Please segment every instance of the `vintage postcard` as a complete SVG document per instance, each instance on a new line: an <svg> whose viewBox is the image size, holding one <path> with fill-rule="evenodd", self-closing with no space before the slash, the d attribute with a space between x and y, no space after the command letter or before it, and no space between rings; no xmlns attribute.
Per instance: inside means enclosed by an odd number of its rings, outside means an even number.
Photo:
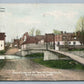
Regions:
<svg viewBox="0 0 84 84"><path fill-rule="evenodd" d="M0 81L68 81L77 81L84 80L84 4L78 3L47 3L9 3L0 3Z"/></svg>

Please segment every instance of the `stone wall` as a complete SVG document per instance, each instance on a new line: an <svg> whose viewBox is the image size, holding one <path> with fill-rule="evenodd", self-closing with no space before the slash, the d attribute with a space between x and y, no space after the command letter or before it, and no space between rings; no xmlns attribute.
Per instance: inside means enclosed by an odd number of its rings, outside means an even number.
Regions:
<svg viewBox="0 0 84 84"><path fill-rule="evenodd" d="M45 51L44 54L44 60L58 60L58 56L52 52L49 51Z"/></svg>

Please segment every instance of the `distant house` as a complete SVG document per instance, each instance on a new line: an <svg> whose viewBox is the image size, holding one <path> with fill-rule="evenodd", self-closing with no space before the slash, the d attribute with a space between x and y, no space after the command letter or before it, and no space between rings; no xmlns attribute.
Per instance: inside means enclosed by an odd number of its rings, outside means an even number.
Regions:
<svg viewBox="0 0 84 84"><path fill-rule="evenodd" d="M69 33L63 32L65 33L61 32L61 34L55 35L55 44L58 45L81 45L80 41L78 40L75 33Z"/></svg>
<svg viewBox="0 0 84 84"><path fill-rule="evenodd" d="M55 35L52 33L48 33L50 34L45 34L45 42L48 43L53 43L55 41L54 37L55 39Z"/></svg>
<svg viewBox="0 0 84 84"><path fill-rule="evenodd" d="M77 37L75 33L69 33L63 32L65 33L61 32L61 34L55 35L52 33L50 33L43 35L29 36L27 31L26 33L24 33L22 37L20 39L20 43L21 49L28 49L32 48L30 49L35 48L48 48L46 49L50 48L55 49L55 46L64 45L81 45L81 44Z"/></svg>
<svg viewBox="0 0 84 84"><path fill-rule="evenodd" d="M20 44L19 43L19 39L14 39L13 44L12 42L13 47L15 47L19 48Z"/></svg>
<svg viewBox="0 0 84 84"><path fill-rule="evenodd" d="M23 35L22 39L23 37L22 49L36 48L40 48L45 49L43 48L49 47L53 48L54 47L55 39L55 35L52 33L43 35L29 36L27 32Z"/></svg>
<svg viewBox="0 0 84 84"><path fill-rule="evenodd" d="M43 35L37 35L35 36L36 40L36 43L39 44L44 44L45 42L45 36Z"/></svg>
<svg viewBox="0 0 84 84"><path fill-rule="evenodd" d="M28 44L36 44L36 38L33 36L29 36L27 31L26 33L24 33L23 37L22 35L21 47L22 49L26 49L28 46Z"/></svg>
<svg viewBox="0 0 84 84"><path fill-rule="evenodd" d="M6 37L5 33L1 33L0 31L0 50L4 50L5 48L5 37Z"/></svg>
<svg viewBox="0 0 84 84"><path fill-rule="evenodd" d="M30 38L26 39L25 40L22 44L36 44L36 42L37 42L35 37L34 36L30 36L28 37Z"/></svg>
<svg viewBox="0 0 84 84"><path fill-rule="evenodd" d="M46 48L51 47L49 48L54 48L55 46L55 35L52 33L48 33L50 34L45 34L45 38Z"/></svg>
<svg viewBox="0 0 84 84"><path fill-rule="evenodd" d="M31 36L28 35L28 32L24 33L24 34L21 38L22 41L20 42L22 50L23 49L26 49L29 48L27 49L32 48L39 48L43 47L44 43L44 40L45 36L43 35Z"/></svg>

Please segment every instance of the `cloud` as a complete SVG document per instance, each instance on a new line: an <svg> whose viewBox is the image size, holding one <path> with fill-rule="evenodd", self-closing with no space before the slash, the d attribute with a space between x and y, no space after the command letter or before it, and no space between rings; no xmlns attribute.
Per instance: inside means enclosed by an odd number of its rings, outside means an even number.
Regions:
<svg viewBox="0 0 84 84"><path fill-rule="evenodd" d="M0 16L0 27L1 31L3 27L3 29L7 34L7 38L9 39L11 38L9 37L14 38L17 34L20 35L27 31L33 27L36 28L41 29L43 33L44 33L48 32L46 33L52 32L53 28L54 28L65 31L71 31L73 32L75 28L75 25L78 19L81 15L84 15L84 10L83 12L84 4L35 4L37 5L31 4L17 4L19 5L15 4L0 4L0 6L6 8L5 14L4 12L2 13L1 11ZM42 17L43 16L45 17Z"/></svg>
<svg viewBox="0 0 84 84"><path fill-rule="evenodd" d="M36 20L30 16L24 16L26 17L19 18L18 17L16 21L15 19L16 23L17 23L30 24L37 24L42 23L38 20Z"/></svg>
<svg viewBox="0 0 84 84"><path fill-rule="evenodd" d="M16 24L22 23L23 24L40 24L42 22L36 19L31 16L26 16L22 17L18 16L20 17L14 16L15 15L9 12L5 12L7 13L0 13L0 15L1 21L0 19L1 23L3 19L4 23L5 23L10 25L11 24L17 23Z"/></svg>
<svg viewBox="0 0 84 84"><path fill-rule="evenodd" d="M56 18L57 19L63 19L61 18L66 17L68 19L74 18L77 14L78 16L78 13L73 11L69 11L65 12L61 11L51 11L49 12L44 13L41 15L46 16L52 16Z"/></svg>
<svg viewBox="0 0 84 84"><path fill-rule="evenodd" d="M10 18L12 15L12 13L7 12L4 12L0 13L0 19L3 20Z"/></svg>

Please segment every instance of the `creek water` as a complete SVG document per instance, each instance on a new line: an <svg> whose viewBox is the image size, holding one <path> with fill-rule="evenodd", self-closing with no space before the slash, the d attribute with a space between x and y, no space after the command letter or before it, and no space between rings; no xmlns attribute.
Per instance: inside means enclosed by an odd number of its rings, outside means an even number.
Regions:
<svg viewBox="0 0 84 84"><path fill-rule="evenodd" d="M0 59L30 59L39 58L43 58L38 56L39 57L26 57L14 55L0 55Z"/></svg>

